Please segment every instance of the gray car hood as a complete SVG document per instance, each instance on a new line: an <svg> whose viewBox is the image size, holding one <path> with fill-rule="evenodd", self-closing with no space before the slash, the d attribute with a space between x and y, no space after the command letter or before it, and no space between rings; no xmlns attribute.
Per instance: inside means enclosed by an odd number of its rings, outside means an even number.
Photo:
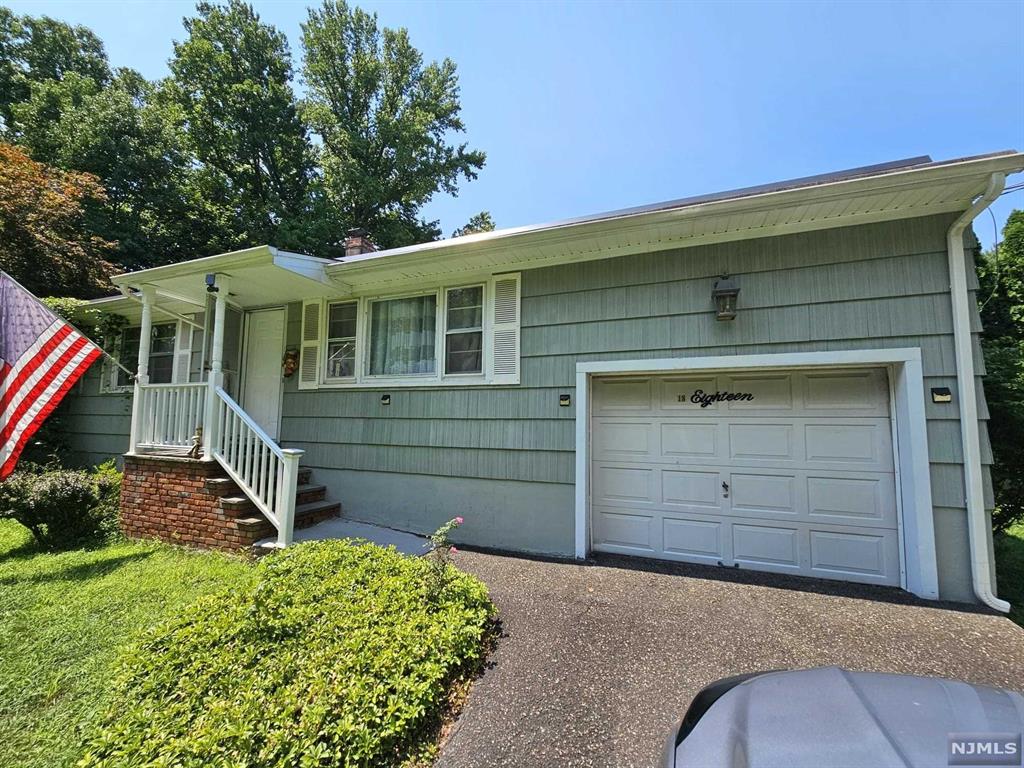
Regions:
<svg viewBox="0 0 1024 768"><path fill-rule="evenodd" d="M743 682L718 699L676 749L677 767L766 768L877 768L881 766L948 766L948 734L969 732L1020 733L1024 728L1024 697L1017 693L942 679L847 671L835 667L797 671L770 673Z"/></svg>

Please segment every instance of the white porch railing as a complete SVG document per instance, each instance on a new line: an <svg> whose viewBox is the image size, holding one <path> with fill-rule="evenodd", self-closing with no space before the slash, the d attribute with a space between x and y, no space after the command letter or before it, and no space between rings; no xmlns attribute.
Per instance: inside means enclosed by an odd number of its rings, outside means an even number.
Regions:
<svg viewBox="0 0 1024 768"><path fill-rule="evenodd" d="M133 426L136 445L150 447L186 448L191 446L196 429L204 423L205 402L207 385L203 382L180 384L147 384L138 386L138 421Z"/></svg>
<svg viewBox="0 0 1024 768"><path fill-rule="evenodd" d="M220 386L215 388L214 413L206 429L213 430L209 436L213 456L235 482L278 531L278 544L283 547L291 544L294 522L299 459L304 451L280 448Z"/></svg>

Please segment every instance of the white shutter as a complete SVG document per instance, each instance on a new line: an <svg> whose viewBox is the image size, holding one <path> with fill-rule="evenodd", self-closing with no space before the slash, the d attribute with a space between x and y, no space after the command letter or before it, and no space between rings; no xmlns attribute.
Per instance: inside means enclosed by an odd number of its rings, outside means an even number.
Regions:
<svg viewBox="0 0 1024 768"><path fill-rule="evenodd" d="M188 383L190 379L191 351L192 337L192 326L180 319L177 325L176 341L173 366L172 381L176 383Z"/></svg>
<svg viewBox="0 0 1024 768"><path fill-rule="evenodd" d="M501 384L519 384L520 362L520 274L509 274L495 277L492 282L491 353L491 382Z"/></svg>
<svg viewBox="0 0 1024 768"><path fill-rule="evenodd" d="M322 302L318 300L303 301L302 310L302 330L300 352L298 389L315 389L319 383L320 361L320 351L322 332Z"/></svg>

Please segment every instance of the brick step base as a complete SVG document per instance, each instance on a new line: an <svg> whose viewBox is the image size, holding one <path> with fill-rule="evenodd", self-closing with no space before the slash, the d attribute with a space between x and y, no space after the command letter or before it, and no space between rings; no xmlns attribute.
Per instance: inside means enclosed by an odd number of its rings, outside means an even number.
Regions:
<svg viewBox="0 0 1024 768"><path fill-rule="evenodd" d="M216 462L207 462L175 456L126 455L121 499L122 527L128 537L156 538L173 543L216 549L245 549L264 537L275 537L277 531ZM312 484L312 470L300 467L296 492L295 529L304 528L341 514L341 504L326 499L326 486Z"/></svg>

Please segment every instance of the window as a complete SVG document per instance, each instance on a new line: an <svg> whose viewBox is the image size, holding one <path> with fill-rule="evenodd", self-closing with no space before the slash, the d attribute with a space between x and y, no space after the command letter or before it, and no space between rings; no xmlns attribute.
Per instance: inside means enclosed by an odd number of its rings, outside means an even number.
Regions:
<svg viewBox="0 0 1024 768"><path fill-rule="evenodd" d="M355 377L355 363L357 316L357 302L346 302L328 305L328 326L326 375L327 379L350 378Z"/></svg>
<svg viewBox="0 0 1024 768"><path fill-rule="evenodd" d="M433 374L436 370L436 318L437 294L370 302L369 376L404 376Z"/></svg>
<svg viewBox="0 0 1024 768"><path fill-rule="evenodd" d="M450 375L465 374L481 374L483 369L483 286L449 289L446 294L445 373Z"/></svg>
<svg viewBox="0 0 1024 768"><path fill-rule="evenodd" d="M172 379L176 328L176 323L152 324L149 360L149 383L171 383ZM137 370L139 345L141 336L141 327L126 328L121 334L119 361L124 367L132 371ZM117 387L127 387L132 385L130 377L123 369L117 368Z"/></svg>

